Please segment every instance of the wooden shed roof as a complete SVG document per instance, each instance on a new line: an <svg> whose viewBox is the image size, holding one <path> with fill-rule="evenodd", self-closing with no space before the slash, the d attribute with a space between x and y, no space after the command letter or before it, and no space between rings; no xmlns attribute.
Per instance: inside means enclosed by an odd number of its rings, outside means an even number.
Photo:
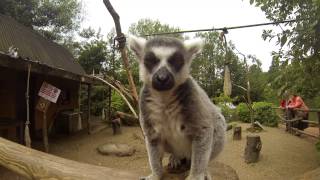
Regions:
<svg viewBox="0 0 320 180"><path fill-rule="evenodd" d="M23 59L39 65L42 65L48 68L56 69L62 72L69 73L73 75L79 76L87 76L85 72L81 66L75 60L72 55L68 50L54 42L51 41L43 37L33 30L29 28L24 26L13 19L13 18L0 14L0 51L4 52L8 52L9 47L13 46L18 48L18 53L19 59Z"/></svg>

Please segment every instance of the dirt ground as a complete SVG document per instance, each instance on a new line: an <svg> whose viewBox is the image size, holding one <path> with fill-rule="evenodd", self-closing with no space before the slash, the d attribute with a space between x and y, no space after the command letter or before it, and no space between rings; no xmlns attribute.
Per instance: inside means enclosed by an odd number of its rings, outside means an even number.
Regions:
<svg viewBox="0 0 320 180"><path fill-rule="evenodd" d="M223 163L232 167L238 174L241 180L281 180L292 179L320 166L320 155L315 151L314 141L305 137L298 137L287 133L281 128L266 128L266 131L259 133L261 137L262 143L261 157L259 162L254 164L246 164L243 158L245 143L245 138L248 133L243 131L242 141L232 141L232 131L228 131L227 136L227 142L223 153L218 157L216 161ZM89 135L83 132L71 136L51 139L50 144L50 153L69 159L93 164L121 169L125 169L129 171L145 175L149 174L149 169L146 152L140 129L136 127L124 127L122 135L113 136L110 128L105 129L97 133ZM99 154L96 149L100 145L106 143L126 143L136 148L136 153L130 157L126 157L104 156ZM237 124L241 125L243 130L248 126L247 124ZM7 174L5 177L11 176Z"/></svg>

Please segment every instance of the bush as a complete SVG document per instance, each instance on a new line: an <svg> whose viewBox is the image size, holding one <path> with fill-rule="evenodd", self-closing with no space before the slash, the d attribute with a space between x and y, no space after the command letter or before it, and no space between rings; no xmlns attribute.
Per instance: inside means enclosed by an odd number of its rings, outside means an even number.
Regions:
<svg viewBox="0 0 320 180"><path fill-rule="evenodd" d="M272 109L272 103L264 102L254 102L253 105L254 114L253 119L255 121L257 121L264 125L272 127L276 127L278 124L276 112ZM237 107L237 114L239 118L239 120L243 122L250 123L250 112L246 104L244 103L240 103Z"/></svg>
<svg viewBox="0 0 320 180"><path fill-rule="evenodd" d="M221 111L225 118L227 122L234 120L234 118L236 114L236 110L232 108L230 108L230 106L228 104L224 103L220 103L216 105L221 109Z"/></svg>
<svg viewBox="0 0 320 180"><path fill-rule="evenodd" d="M236 110L239 120L246 123L250 123L250 112L248 107L247 104L243 103L241 103L237 106Z"/></svg>
<svg viewBox="0 0 320 180"><path fill-rule="evenodd" d="M221 109L221 111L224 116L227 122L228 121L232 121L234 118L236 114L236 111L234 107L233 109L232 99L229 97L222 94L218 97L213 98L213 100L217 106Z"/></svg>
<svg viewBox="0 0 320 180"><path fill-rule="evenodd" d="M275 110L272 109L273 104L272 103L264 102L256 102L253 104L254 114L254 121L257 121L264 125L272 127L277 127L278 125L278 121L277 116Z"/></svg>

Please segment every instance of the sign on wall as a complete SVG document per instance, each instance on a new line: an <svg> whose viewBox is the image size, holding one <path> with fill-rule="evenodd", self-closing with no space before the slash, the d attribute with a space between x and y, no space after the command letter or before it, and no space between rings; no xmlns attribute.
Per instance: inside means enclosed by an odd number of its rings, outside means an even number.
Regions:
<svg viewBox="0 0 320 180"><path fill-rule="evenodd" d="M41 97L51 102L56 103L59 96L61 92L61 90L54 86L48 83L44 82L43 83L38 94Z"/></svg>

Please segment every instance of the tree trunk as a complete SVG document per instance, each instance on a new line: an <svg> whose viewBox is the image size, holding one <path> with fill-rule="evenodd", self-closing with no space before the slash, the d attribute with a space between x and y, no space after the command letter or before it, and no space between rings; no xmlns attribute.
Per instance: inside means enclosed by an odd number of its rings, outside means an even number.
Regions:
<svg viewBox="0 0 320 180"><path fill-rule="evenodd" d="M236 126L238 127L234 127L233 132L233 140L241 140L242 138L242 130L240 126Z"/></svg>
<svg viewBox="0 0 320 180"><path fill-rule="evenodd" d="M260 153L262 147L262 143L260 137L261 136L255 135L248 135L247 138L247 142L245 150L245 154L244 155L246 164L247 163L253 163L258 161Z"/></svg>
<svg viewBox="0 0 320 180"><path fill-rule="evenodd" d="M121 52L121 56L124 64L124 68L125 68L127 73L129 84L131 88L131 92L134 99L136 105L138 105L138 96L136 88L132 75L131 71L129 67L129 63L127 53L127 51L125 47L125 42L124 40L124 44L119 44L119 47ZM118 14L114 9L112 5L109 0L103 0L103 1L105 5L112 17L114 21L117 35L118 38L125 38L121 30L120 19L119 15Z"/></svg>

